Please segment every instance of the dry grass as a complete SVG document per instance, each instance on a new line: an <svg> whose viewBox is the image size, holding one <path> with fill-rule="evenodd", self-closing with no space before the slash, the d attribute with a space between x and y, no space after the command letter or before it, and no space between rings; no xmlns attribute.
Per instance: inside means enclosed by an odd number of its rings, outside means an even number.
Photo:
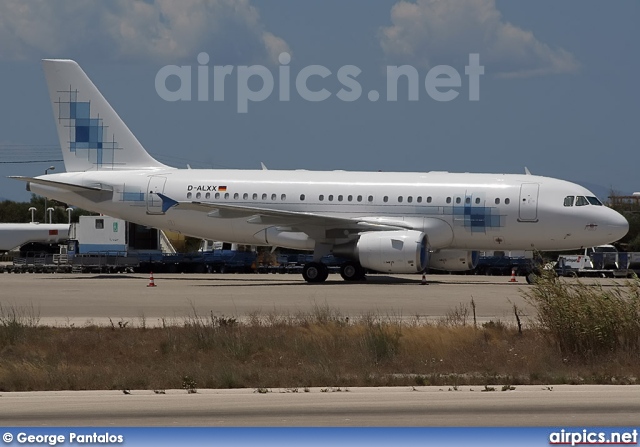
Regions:
<svg viewBox="0 0 640 447"><path fill-rule="evenodd" d="M215 315L201 316L194 314L185 320L149 329L143 320L104 327L59 328L39 326L35 309L19 310L0 306L0 390L159 389L182 388L193 393L199 388L283 388L409 385L461 385L591 383L635 383L640 370L637 326L619 321L635 321L630 314L610 311L597 313L597 322L609 315L598 327L611 327L611 321L617 321L615 338L621 342L613 350L608 337L603 349L597 350L589 332L564 331L565 323L579 317L579 312L566 315L554 308L554 303L574 309L583 298L569 297L575 290L558 289L558 284L541 282L529 291L529 299L539 312L539 319L520 333L515 326L493 321L476 328L470 323L466 304L457 305L443 320L435 322L369 315L354 321L327 307L318 307L308 315L252 315L246 323ZM607 292L625 306L637 300L638 288L632 284L627 287ZM592 348L586 357L581 350L585 345Z"/></svg>
<svg viewBox="0 0 640 447"><path fill-rule="evenodd" d="M562 354L579 356L588 359L597 360L600 356L615 353L625 353L636 354L640 353L640 284L639 280L629 281L626 285L605 288L600 285L587 285L581 282L567 282L548 273L539 278L536 285L524 294L526 299L537 311L536 328L545 333Z"/></svg>

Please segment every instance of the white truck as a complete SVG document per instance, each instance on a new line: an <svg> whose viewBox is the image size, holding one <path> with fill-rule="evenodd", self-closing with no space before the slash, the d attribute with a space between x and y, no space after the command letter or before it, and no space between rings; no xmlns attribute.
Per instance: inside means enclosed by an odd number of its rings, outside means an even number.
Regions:
<svg viewBox="0 0 640 447"><path fill-rule="evenodd" d="M29 223L0 223L0 252L9 251L30 242L36 242L48 244L63 241L68 239L70 226L69 224L44 224L36 222Z"/></svg>
<svg viewBox="0 0 640 447"><path fill-rule="evenodd" d="M640 253L633 253L619 252L613 245L603 245L595 247L589 247L585 249L583 253L571 255L560 255L555 266L555 270L559 276L576 277L636 277L640 269Z"/></svg>

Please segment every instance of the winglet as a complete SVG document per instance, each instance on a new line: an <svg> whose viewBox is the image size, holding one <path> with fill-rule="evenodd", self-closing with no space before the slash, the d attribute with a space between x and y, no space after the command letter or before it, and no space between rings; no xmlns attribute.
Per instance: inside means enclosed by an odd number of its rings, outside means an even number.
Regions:
<svg viewBox="0 0 640 447"><path fill-rule="evenodd" d="M178 205L179 202L168 197L163 194L159 193L157 193L158 197L160 197L162 201L162 212L165 213L171 208L176 205Z"/></svg>
<svg viewBox="0 0 640 447"><path fill-rule="evenodd" d="M262 170L268 170L268 169L264 163L262 162L261 161L261 166Z"/></svg>
<svg viewBox="0 0 640 447"><path fill-rule="evenodd" d="M525 170L525 174L527 175L531 175L531 173L527 167L525 167L524 170Z"/></svg>

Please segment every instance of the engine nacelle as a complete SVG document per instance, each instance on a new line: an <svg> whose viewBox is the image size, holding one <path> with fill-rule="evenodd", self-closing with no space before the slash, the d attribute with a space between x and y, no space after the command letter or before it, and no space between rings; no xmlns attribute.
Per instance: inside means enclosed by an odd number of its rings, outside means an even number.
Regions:
<svg viewBox="0 0 640 447"><path fill-rule="evenodd" d="M399 230L394 231L368 232L361 234L355 246L355 254L361 265L366 268L377 271L391 273L414 273L423 271L428 266L429 253L426 233L412 230Z"/></svg>
<svg viewBox="0 0 640 447"><path fill-rule="evenodd" d="M479 258L479 252L475 251L459 250L438 250L431 253L429 259L429 268L437 270L452 271L465 271L474 269L477 266Z"/></svg>

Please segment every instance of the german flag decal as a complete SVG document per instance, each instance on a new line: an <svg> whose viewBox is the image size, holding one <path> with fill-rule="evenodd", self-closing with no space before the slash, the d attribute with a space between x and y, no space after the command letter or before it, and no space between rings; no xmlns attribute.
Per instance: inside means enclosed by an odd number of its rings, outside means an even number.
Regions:
<svg viewBox="0 0 640 447"><path fill-rule="evenodd" d="M227 190L227 186L218 186L218 191L223 192L225 192Z"/></svg>

